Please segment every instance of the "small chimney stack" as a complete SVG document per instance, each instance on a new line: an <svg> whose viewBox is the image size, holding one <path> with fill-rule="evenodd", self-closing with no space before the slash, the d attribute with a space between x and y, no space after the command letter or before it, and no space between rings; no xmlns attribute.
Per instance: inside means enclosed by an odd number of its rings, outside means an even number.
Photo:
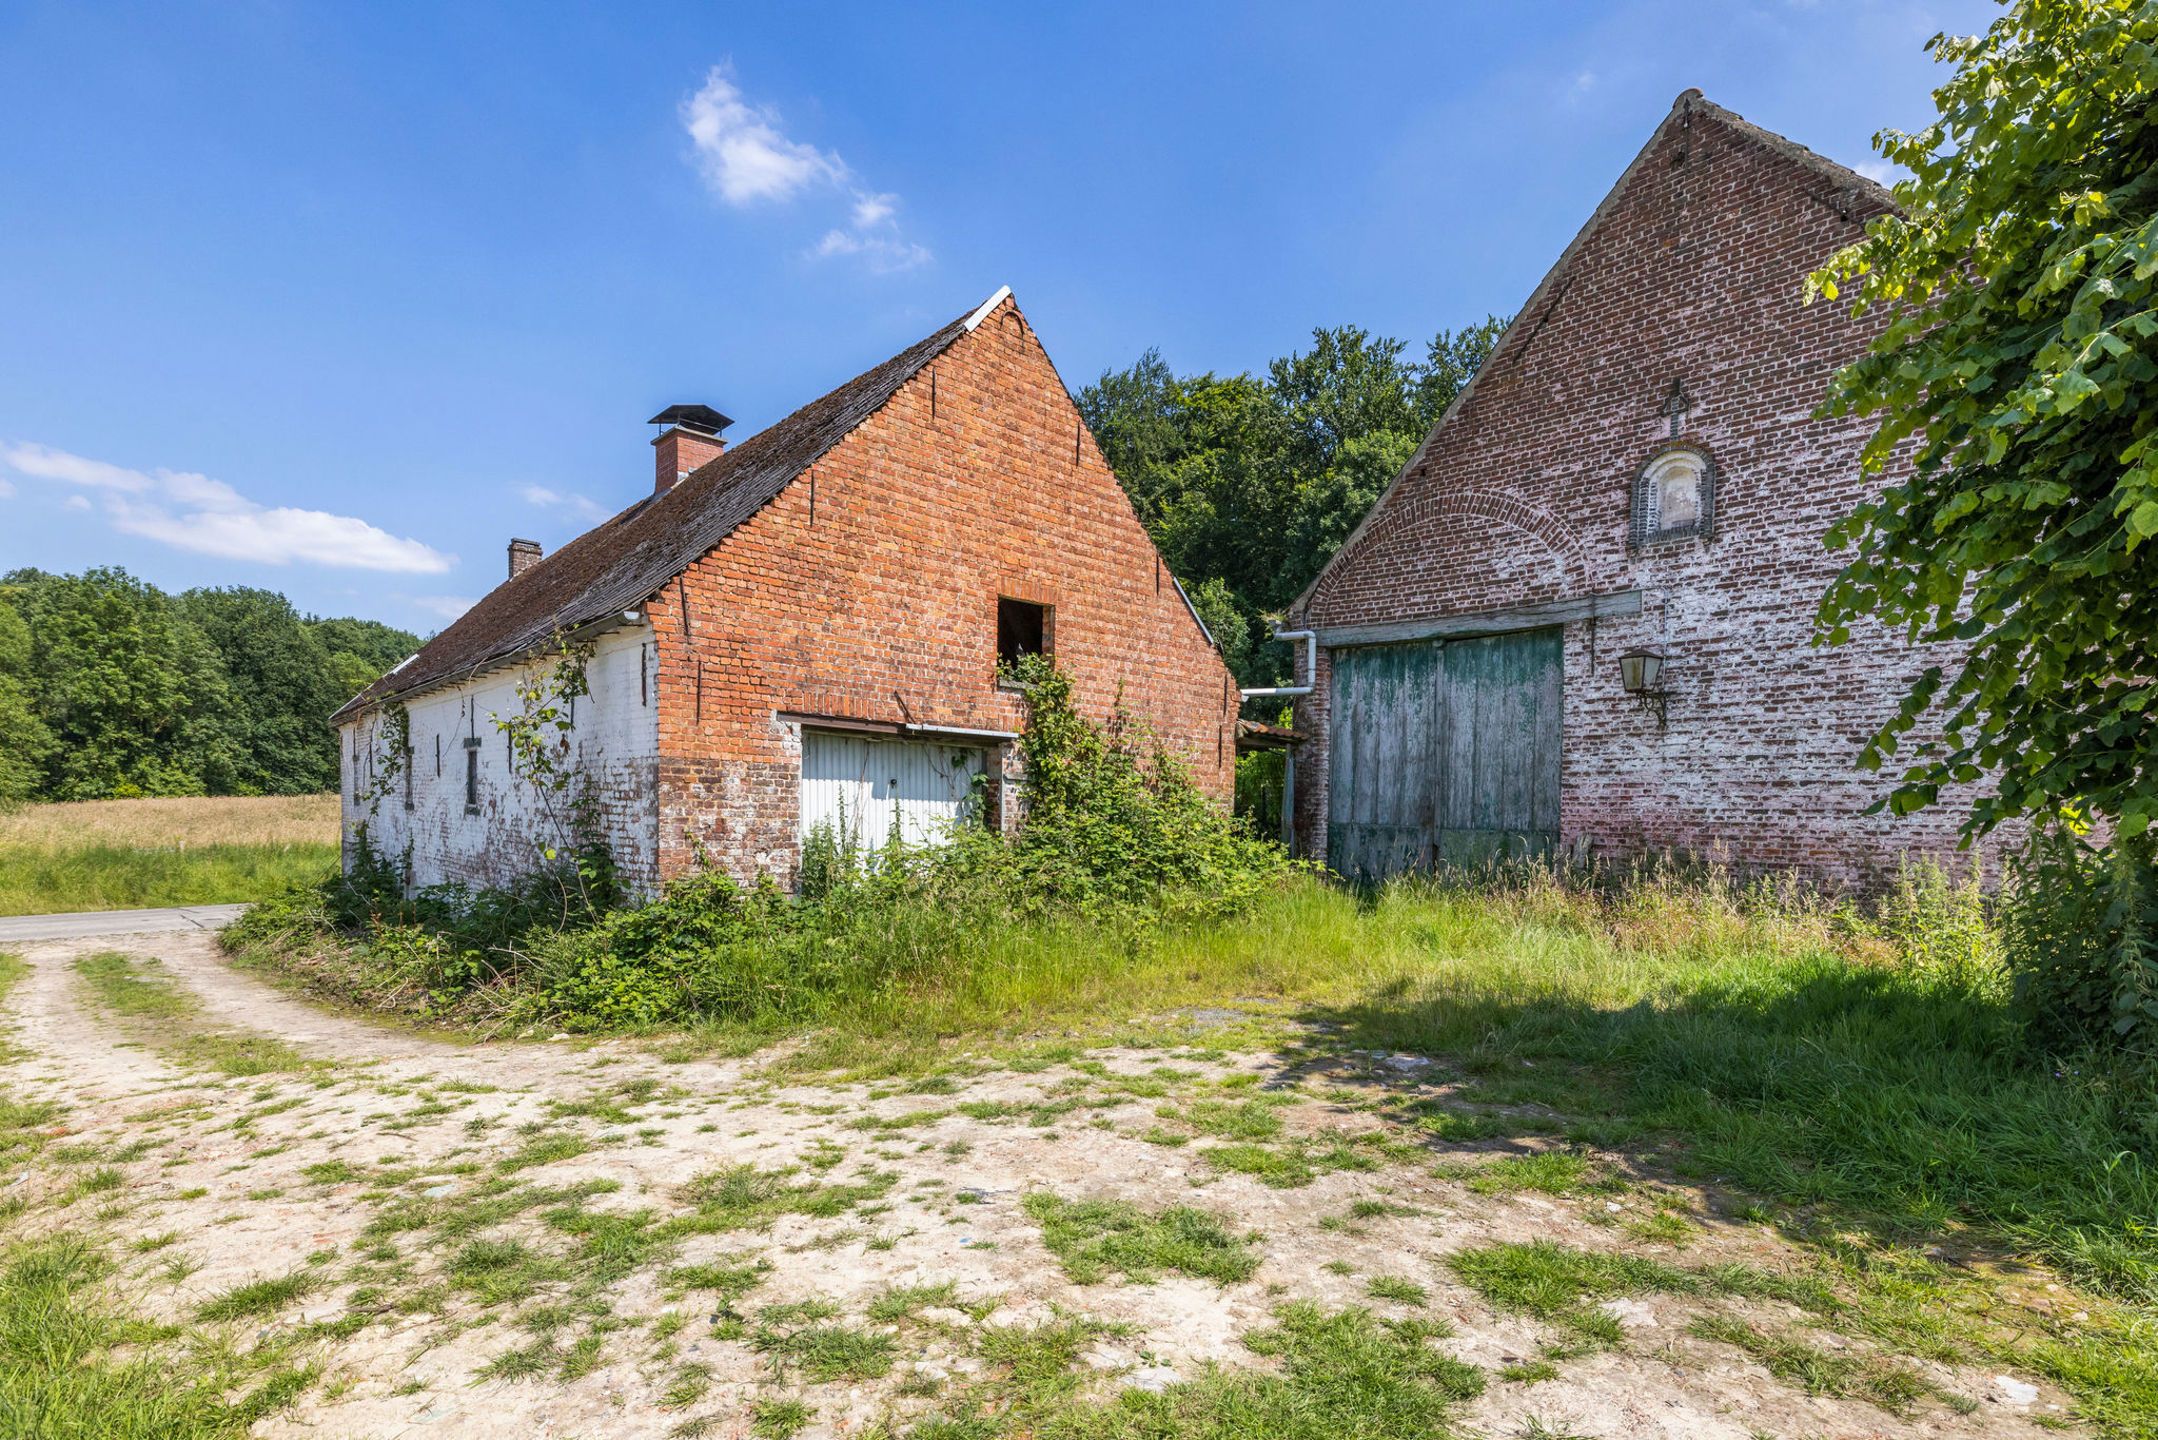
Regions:
<svg viewBox="0 0 2158 1440"><path fill-rule="evenodd" d="M534 540L517 538L510 541L508 547L508 578L513 580L540 560L543 552L541 546Z"/></svg>
<svg viewBox="0 0 2158 1440"><path fill-rule="evenodd" d="M730 418L709 407L698 404L676 404L653 416L648 423L665 427L653 441L655 452L655 496L667 493L680 479L723 453L726 444L719 435L731 422Z"/></svg>

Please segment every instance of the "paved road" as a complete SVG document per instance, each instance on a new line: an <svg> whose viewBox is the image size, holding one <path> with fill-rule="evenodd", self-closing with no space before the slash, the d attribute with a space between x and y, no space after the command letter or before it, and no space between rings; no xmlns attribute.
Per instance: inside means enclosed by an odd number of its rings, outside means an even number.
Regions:
<svg viewBox="0 0 2158 1440"><path fill-rule="evenodd" d="M246 907L237 903L156 909L143 909L23 916L0 916L0 943L22 940L70 939L98 935L217 930L237 918Z"/></svg>

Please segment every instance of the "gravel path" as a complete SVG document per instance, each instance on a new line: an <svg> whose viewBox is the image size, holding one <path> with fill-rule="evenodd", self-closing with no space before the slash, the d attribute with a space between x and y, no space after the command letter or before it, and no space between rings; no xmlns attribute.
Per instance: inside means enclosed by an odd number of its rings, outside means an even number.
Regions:
<svg viewBox="0 0 2158 1440"><path fill-rule="evenodd" d="M1107 1049L1001 1057L914 1084L777 1083L751 1059L672 1062L630 1042L454 1044L364 1022L289 997L226 965L211 935L185 932L14 944L30 970L14 989L0 1087L66 1107L39 1155L0 1178L28 1207L7 1224L19 1235L69 1228L107 1236L130 1301L152 1316L191 1323L200 1304L254 1280L304 1274L317 1282L291 1303L233 1326L242 1343L290 1339L320 1364L320 1383L256 1430L268 1436L750 1436L761 1405L797 1400L810 1407L804 1437L856 1435L882 1417L904 1426L995 1380L981 1334L1086 1315L1111 1326L1075 1362L1094 1396L1269 1363L1241 1343L1288 1300L1443 1320L1454 1332L1440 1347L1493 1377L1459 1417L1465 1431L1513 1436L1530 1421L1579 1436L2033 1435L2063 1412L2058 1392L2005 1389L1991 1375L1912 1363L1932 1384L1979 1402L1968 1414L1932 1400L1901 1413L1792 1387L1734 1348L1687 1335L1700 1298L1647 1295L1620 1305L1621 1343L1566 1357L1536 1384L1497 1378L1550 1350L1550 1326L1495 1310L1443 1263L1462 1248L1541 1238L1693 1266L1735 1259L1776 1269L1800 1262L1762 1229L1719 1221L1700 1196L1598 1159L1603 1188L1477 1193L1458 1167L1542 1142L1444 1146L1401 1123L1396 1101L1446 1094L1447 1073L1350 1059L1323 1074L1283 1071L1276 1056ZM1074 1283L1021 1203L1031 1193L1213 1211L1260 1257L1250 1278L1223 1283L1166 1270L1150 1282ZM756 1339L760 1318L807 1301L882 1348L886 1362L830 1379ZM187 1000L179 1016L135 1022L101 1008L74 966L85 955L119 949ZM1262 1155L1353 1155L1357 1163L1284 1188L1223 1167L1216 1113L1278 1127L1248 1145ZM710 1224L698 1179L749 1165L794 1197L747 1223ZM240 1031L272 1035L298 1054L296 1069L220 1074L198 1042ZM895 1288L951 1285L932 1306L898 1320L867 1313ZM535 1258L528 1289L472 1274L476 1255ZM749 1276L739 1294L689 1287L682 1268L721 1266ZM1685 1238L1631 1239L1626 1222L1683 1212ZM1374 1300L1373 1278L1412 1279L1427 1301ZM124 1178L97 1198L79 1198L81 1176L100 1163ZM647 1249L612 1254L588 1239L604 1222ZM1783 1325L1798 1312L1755 1305L1737 1313ZM1814 1343L1860 1354L1859 1341L1814 1334Z"/></svg>

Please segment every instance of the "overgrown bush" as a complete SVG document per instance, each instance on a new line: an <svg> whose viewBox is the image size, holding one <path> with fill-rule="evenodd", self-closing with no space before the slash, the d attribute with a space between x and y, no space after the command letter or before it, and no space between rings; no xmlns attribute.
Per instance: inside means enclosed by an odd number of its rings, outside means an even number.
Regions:
<svg viewBox="0 0 2158 1440"><path fill-rule="evenodd" d="M289 948L312 925L350 936L342 956L302 947L316 982L370 1004L478 1019L608 1030L704 1019L756 1022L808 1018L841 999L903 989L965 965L987 937L1025 923L1076 924L1137 935L1166 921L1226 917L1247 906L1290 869L1280 848L1257 838L1197 789L1185 768L1120 708L1105 729L1078 713L1068 676L1032 656L1016 673L1028 701L1023 824L1007 836L966 818L936 845L865 845L826 829L805 842L798 895L788 896L767 878L747 887L703 867L677 879L647 905L615 905L612 868L592 853L499 890L440 885L406 895L400 867L362 842L349 875L320 890L254 909L232 934L237 947L255 947L273 936Z"/></svg>
<svg viewBox="0 0 2158 1440"><path fill-rule="evenodd" d="M960 870L1001 869L1018 894L1037 907L1142 907L1184 914L1233 913L1284 872L1281 849L1230 818L1193 784L1185 766L1118 705L1106 730L1092 725L1076 710L1070 677L1042 656L1024 656L1015 673L1029 707L1029 721L1019 743L1025 763L1025 821L1009 844L960 844L947 863Z"/></svg>
<svg viewBox="0 0 2158 1440"><path fill-rule="evenodd" d="M2064 1051L2092 1045L2123 1052L2145 1066L2158 1058L2158 866L2148 834L2099 848L2064 826L2038 831L2015 869L2014 884L2004 909L2004 928L2018 1004L2035 1040Z"/></svg>

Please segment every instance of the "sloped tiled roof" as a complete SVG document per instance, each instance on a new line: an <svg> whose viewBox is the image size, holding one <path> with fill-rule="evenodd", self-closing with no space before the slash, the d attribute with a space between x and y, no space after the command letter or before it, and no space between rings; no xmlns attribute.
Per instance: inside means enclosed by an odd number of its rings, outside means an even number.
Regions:
<svg viewBox="0 0 2158 1440"><path fill-rule="evenodd" d="M411 659L351 699L332 718L337 721L368 705L464 678L502 660L535 650L555 636L643 605L647 599L739 527L889 400L904 384L982 320L1010 292L1001 290L988 301L903 351L736 445L679 481L667 493L644 498L499 586L431 640Z"/></svg>

